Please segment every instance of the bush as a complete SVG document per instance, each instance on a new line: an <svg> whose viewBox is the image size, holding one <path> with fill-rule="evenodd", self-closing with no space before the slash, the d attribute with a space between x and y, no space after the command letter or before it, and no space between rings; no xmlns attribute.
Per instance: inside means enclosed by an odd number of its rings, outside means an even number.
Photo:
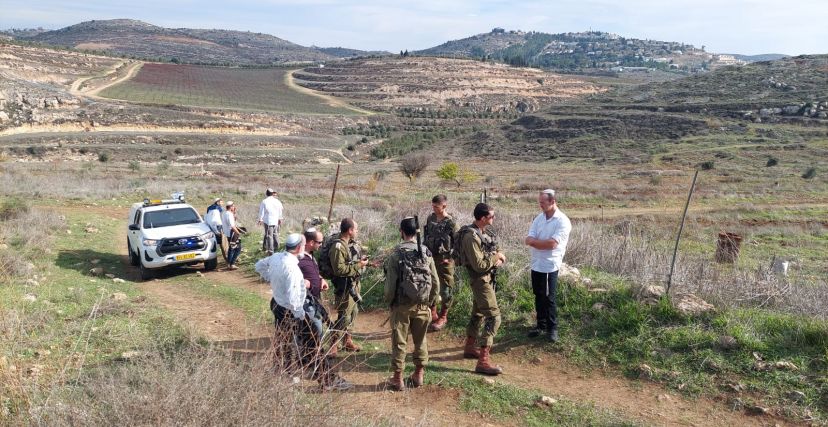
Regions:
<svg viewBox="0 0 828 427"><path fill-rule="evenodd" d="M778 159L772 157L767 160L766 167L772 167L778 165Z"/></svg>
<svg viewBox="0 0 828 427"><path fill-rule="evenodd" d="M100 152L98 156L98 161L104 163L109 161L110 159L110 157L108 153L106 152Z"/></svg>
<svg viewBox="0 0 828 427"><path fill-rule="evenodd" d="M455 182L459 187L460 185L458 178L460 169L457 163L453 162L444 162L441 166L436 172L437 177L444 181L448 181Z"/></svg>
<svg viewBox="0 0 828 427"><path fill-rule="evenodd" d="M399 168L402 173L413 183L417 178L421 176L430 163L430 160L428 156L424 154L411 154L402 158Z"/></svg>
<svg viewBox="0 0 828 427"><path fill-rule="evenodd" d="M801 177L804 179L811 179L815 177L816 175L816 170L814 167L810 167L805 171Z"/></svg>
<svg viewBox="0 0 828 427"><path fill-rule="evenodd" d="M131 160L128 165L129 169L134 172L136 172L140 171L141 167L139 162L136 160Z"/></svg>
<svg viewBox="0 0 828 427"><path fill-rule="evenodd" d="M714 161L710 160L712 161L706 161L701 163L699 166L701 170L710 170L714 169Z"/></svg>
<svg viewBox="0 0 828 427"><path fill-rule="evenodd" d="M24 199L16 198L9 198L0 202L0 221L5 221L19 217L29 212L30 208L28 204Z"/></svg>

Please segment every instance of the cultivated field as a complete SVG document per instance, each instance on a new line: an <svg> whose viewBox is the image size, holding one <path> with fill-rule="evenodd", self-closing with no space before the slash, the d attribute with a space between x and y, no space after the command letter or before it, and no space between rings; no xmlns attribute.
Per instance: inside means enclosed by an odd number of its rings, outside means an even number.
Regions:
<svg viewBox="0 0 828 427"><path fill-rule="evenodd" d="M102 97L124 100L138 103L271 111L301 114L356 114L352 110L330 106L322 98L296 91L287 86L285 79L290 70L284 69L248 69L145 63L135 77L125 82L109 88L101 92Z"/></svg>

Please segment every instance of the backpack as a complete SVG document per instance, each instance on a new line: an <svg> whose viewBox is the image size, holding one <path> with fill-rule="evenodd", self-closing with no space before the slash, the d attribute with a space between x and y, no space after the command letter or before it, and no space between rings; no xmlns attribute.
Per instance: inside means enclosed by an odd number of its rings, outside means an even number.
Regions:
<svg viewBox="0 0 828 427"><path fill-rule="evenodd" d="M333 271L330 259L330 251L339 239L340 233L336 233L332 235L326 236L319 250L319 254L318 265L320 274L322 278L329 280L333 279Z"/></svg>
<svg viewBox="0 0 828 427"><path fill-rule="evenodd" d="M451 217L450 219L433 223L427 221L424 231L425 236L424 243L434 255L447 255L453 252L453 241L452 243L453 232L452 228L455 220Z"/></svg>
<svg viewBox="0 0 828 427"><path fill-rule="evenodd" d="M397 252L399 259L399 274L397 282L397 288L396 299L397 303L428 304L432 285L431 280L431 271L429 267L428 260L430 255L427 248L423 248L423 256L421 257L417 250L399 248Z"/></svg>

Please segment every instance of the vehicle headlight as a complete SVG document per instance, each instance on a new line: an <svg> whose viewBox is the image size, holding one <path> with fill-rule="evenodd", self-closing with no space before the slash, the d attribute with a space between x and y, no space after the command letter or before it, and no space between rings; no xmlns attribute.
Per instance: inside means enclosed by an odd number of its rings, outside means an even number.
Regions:
<svg viewBox="0 0 828 427"><path fill-rule="evenodd" d="M201 235L202 239L207 240L211 240L215 238L215 234L213 232L209 232Z"/></svg>
<svg viewBox="0 0 828 427"><path fill-rule="evenodd" d="M153 246L157 245L158 241L159 240L148 239L144 239L143 241L143 245L146 246Z"/></svg>

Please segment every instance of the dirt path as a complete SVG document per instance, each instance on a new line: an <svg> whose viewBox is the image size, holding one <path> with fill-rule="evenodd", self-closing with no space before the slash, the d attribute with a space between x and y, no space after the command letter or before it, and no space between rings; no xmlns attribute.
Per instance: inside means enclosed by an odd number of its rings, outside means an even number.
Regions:
<svg viewBox="0 0 828 427"><path fill-rule="evenodd" d="M287 86L293 90L305 94L319 98L325 101L329 106L347 109L365 115L374 115L378 113L371 111L362 109L351 105L338 98L323 94L301 86L296 83L293 73L299 70L291 70L286 72L284 81Z"/></svg>
<svg viewBox="0 0 828 427"><path fill-rule="evenodd" d="M131 64L126 71L126 73L117 79L96 88L86 91L79 90L83 83L92 79L101 78L105 78L117 72L120 67L127 63L127 62L122 61L111 68L106 74L99 76L92 76L79 78L72 84L69 90L73 95L78 95L98 99L103 99L98 96L100 92L108 88L123 82L135 76L145 62L139 61Z"/></svg>

